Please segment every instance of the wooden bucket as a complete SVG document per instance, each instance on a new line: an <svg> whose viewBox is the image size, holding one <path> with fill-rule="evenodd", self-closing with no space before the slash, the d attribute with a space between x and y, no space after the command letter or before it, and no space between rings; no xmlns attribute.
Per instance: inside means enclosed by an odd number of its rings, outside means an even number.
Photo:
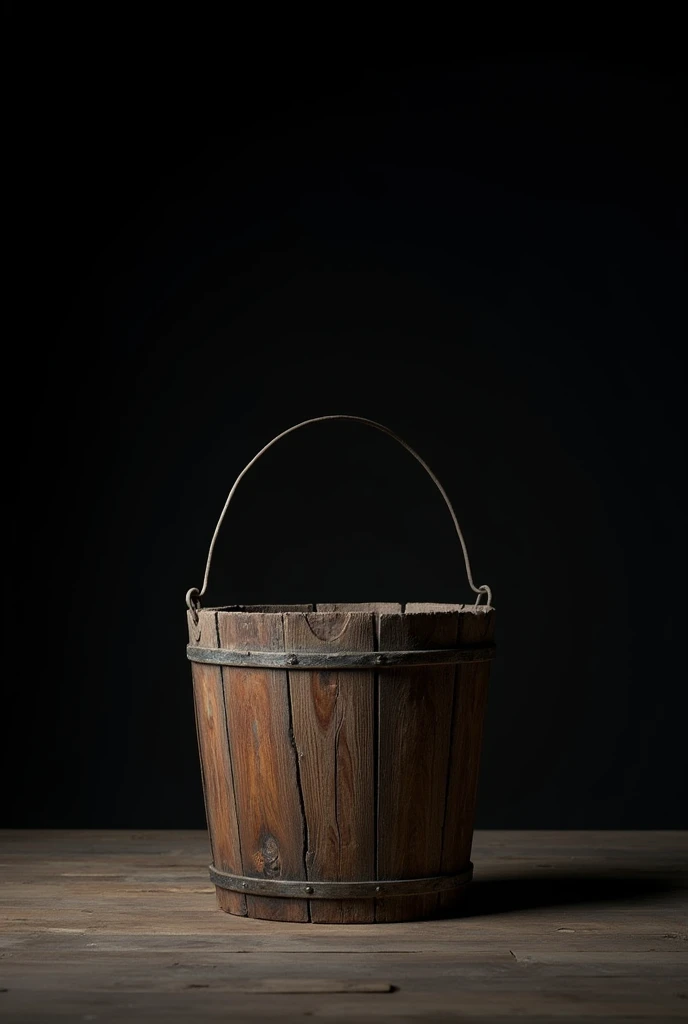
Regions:
<svg viewBox="0 0 688 1024"><path fill-rule="evenodd" d="M447 495L422 459L386 427L357 417L336 416L304 421L275 438L242 471L229 495L211 543L203 588L187 593L189 644L204 794L212 854L210 873L221 908L229 913L271 920L328 923L360 923L417 919L458 907L473 873L470 858L483 721L490 661L493 657L494 615L489 587L474 587L464 540ZM206 588L215 540L238 482L259 456L285 434L322 419L351 419L387 433L411 452L430 474L448 505L463 549L469 584L478 597L474 605L368 603L201 608L200 599Z"/></svg>

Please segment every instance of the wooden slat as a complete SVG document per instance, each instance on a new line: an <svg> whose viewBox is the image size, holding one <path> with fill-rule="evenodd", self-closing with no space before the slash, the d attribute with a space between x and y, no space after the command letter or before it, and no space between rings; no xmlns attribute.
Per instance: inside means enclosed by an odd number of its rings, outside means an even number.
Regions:
<svg viewBox="0 0 688 1024"><path fill-rule="evenodd" d="M237 871L242 862L240 848L222 679L222 670L219 666L192 664L194 700L204 796L213 863L221 869L230 872ZM190 642L214 648L219 646L215 612L202 610L195 624L189 612L188 617ZM233 914L244 915L248 912L244 895L217 889L217 900L222 909Z"/></svg>
<svg viewBox="0 0 688 1024"><path fill-rule="evenodd" d="M190 913L184 903L157 918L152 900L144 905L155 920L155 927L130 923L137 906L131 896L128 911L114 914L110 931L90 930L82 928L41 930L39 912L33 918L33 930L24 932L23 941L8 948L12 957L27 950L39 956L58 949L76 959L95 954L132 953L146 957L155 953L214 955L222 956L256 954L268 957L279 954L318 956L322 954L375 956L392 952L409 956L471 953L484 955L500 950L507 952L515 940L523 943L531 956L555 949L563 955L570 953L668 953L685 955L685 939L677 938L676 922L669 922L670 931L664 931L658 917L653 925L623 927L580 925L574 934L560 934L550 918L538 916L530 924L524 914L516 915L496 928L485 927L457 933L457 920L451 921L455 929L451 932L429 927L434 922L409 922L427 925L422 932L389 931L389 924L335 926L323 924L304 929L294 923L284 924L285 931L279 933L259 931L260 920L225 915L208 931L207 913ZM234 923L250 921L252 926L239 930ZM188 917L184 928L178 922L181 913ZM210 905L216 902L210 893L205 899ZM384 932L372 930L386 927ZM88 913L85 906L79 913Z"/></svg>
<svg viewBox="0 0 688 1024"><path fill-rule="evenodd" d="M0 996L3 1018L14 1021L78 1020L93 1019L106 1022L162 1020L296 1020L311 1016L342 1020L429 1020L548 1021L554 1019L597 1022L613 1020L658 1021L685 1018L685 956L619 954L512 956L508 950L460 953L364 954L339 955L316 952L310 955L258 953L231 957L222 954L183 952L142 956L135 953L89 951L76 957L57 949L41 958L18 954L4 962Z"/></svg>
<svg viewBox="0 0 688 1024"><path fill-rule="evenodd" d="M446 603L414 602L407 602L404 607L405 614L410 614L444 612L453 611L460 612L466 607L462 604Z"/></svg>
<svg viewBox="0 0 688 1024"><path fill-rule="evenodd" d="M290 672L294 736L297 748L308 836L307 869L308 878L317 881L367 881L375 878L375 852L374 671ZM295 651L373 651L375 644L373 614L329 612L305 615L285 614L285 647ZM311 921L325 923L369 922L374 920L374 899L355 900L311 900L310 906Z"/></svg>
<svg viewBox="0 0 688 1024"><path fill-rule="evenodd" d="M483 723L487 699L490 663L475 663L456 666L448 786L442 850L441 873L450 874L464 869L470 860L482 742ZM494 639L494 611L484 612L464 612L459 615L457 640L459 644L488 642ZM464 894L442 893L439 897L439 906L445 909L453 908L461 904Z"/></svg>
<svg viewBox="0 0 688 1024"><path fill-rule="evenodd" d="M468 1018L467 1006L493 1021L486 1008L495 992L513 994L496 1007L508 1019L510 1004L527 1021L528 1014L586 1019L620 1015L634 1002L638 1008L628 1017L658 1021L686 1005L679 999L688 962L687 901L688 834L677 832L477 832L474 847L476 880L462 921L443 919L398 924L332 925L275 923L220 914L207 879L207 838L204 832L91 831L0 832L0 944L4 947L0 965L0 1009L8 1019L45 1020L97 1012L99 1020L170 1019L243 1018L248 1011L265 1020L273 1012L257 992L245 1005L226 995L237 978L385 979L399 987L393 1014ZM335 1016L335 1005L324 994L322 1003L288 1003L294 1012ZM218 992L215 1003L183 1002L207 990ZM365 998L341 1011L345 1018L366 1008ZM275 1010L283 1020L289 1008L282 1001ZM539 1003L525 1002L536 991Z"/></svg>
<svg viewBox="0 0 688 1024"><path fill-rule="evenodd" d="M360 1021L406 1021L455 1020L465 1024L474 1022L534 1024L556 1020L602 1024L616 1020L628 1024L660 1024L664 1021L685 1020L685 1002L679 993L658 987L640 993L582 987L575 982L558 992L525 989L525 980L522 991L474 989L411 993L326 995L306 994L239 994L205 988L172 993L110 993L104 996L93 993L28 992L19 991L3 997L10 1024L43 1024L48 1020L96 1021L100 1024L141 1024L145 1022L220 1022L278 1021L282 1024L294 1024L315 1016L339 1022Z"/></svg>
<svg viewBox="0 0 688 1024"><path fill-rule="evenodd" d="M305 880L305 825L301 803L296 756L291 737L291 714L287 673L283 671L234 668L223 668L224 686L238 814L243 870L242 875ZM219 645L226 648L256 650L285 650L282 613L258 613L218 612ZM248 896L247 902L248 913L269 920L308 921L308 900Z"/></svg>
<svg viewBox="0 0 688 1024"><path fill-rule="evenodd" d="M313 610L313 604L305 604L255 605L243 605L237 604L218 607L211 610L222 612L242 612L279 613L287 611L294 611L307 612Z"/></svg>
<svg viewBox="0 0 688 1024"><path fill-rule="evenodd" d="M438 874L440 869L454 681L454 666L439 666L421 670L395 669L379 673L378 686L378 848L377 878L383 879L423 877ZM408 615L380 614L379 647L381 651L455 645L458 626L458 612L440 612ZM438 895L387 898L377 901L376 916L377 921L394 921L431 915L438 906Z"/></svg>
<svg viewBox="0 0 688 1024"><path fill-rule="evenodd" d="M184 990L193 985L223 991L266 991L268 985L276 991L293 992L327 990L336 991L336 986L356 985L358 991L371 991L378 986L392 984L404 991L448 990L467 983L475 986L493 984L514 989L559 979L592 978L619 979L627 990L630 978L669 983L681 978L687 965L686 953L526 953L508 950L413 953L346 954L315 952L310 958L285 952L245 953L233 960L218 952L152 953L145 958L133 956L125 951L114 952L91 951L88 965L68 951L57 948L50 951L15 953L11 959L12 988L104 992L121 990L171 992Z"/></svg>
<svg viewBox="0 0 688 1024"><path fill-rule="evenodd" d="M317 603L316 610L323 613L330 612L336 613L347 612L361 613L368 612L372 612L377 614L401 612L401 605L397 602L377 602L345 603Z"/></svg>

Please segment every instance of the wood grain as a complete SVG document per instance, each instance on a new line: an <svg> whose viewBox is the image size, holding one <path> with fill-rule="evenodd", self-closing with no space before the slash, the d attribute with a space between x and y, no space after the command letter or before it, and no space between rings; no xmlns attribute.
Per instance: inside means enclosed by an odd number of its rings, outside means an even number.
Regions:
<svg viewBox="0 0 688 1024"><path fill-rule="evenodd" d="M426 877L463 872L469 861L489 664L403 666L380 668L261 668L257 653L322 656L350 651L353 658L376 652L451 648L493 638L493 613L454 605L408 604L374 602L363 604L323 604L313 613L310 605L242 606L203 610L197 627L190 619L190 638L195 645L250 652L247 665L217 666L194 663L194 678L203 691L198 716L208 818L214 850L226 860L216 866L229 874L297 881L362 881ZM415 919L452 907L465 892L382 898L328 901L235 894L220 888L217 896L226 910L279 920L350 923ZM225 719L224 740L218 724Z"/></svg>
<svg viewBox="0 0 688 1024"><path fill-rule="evenodd" d="M489 663L456 665L449 767L442 849L441 873L449 874L463 870L470 861L482 743L483 725L486 705L490 667ZM494 611L459 614L457 640L458 644L486 642L494 640L495 620ZM456 893L442 893L439 897L439 907L446 909L457 907L465 897L465 891Z"/></svg>
<svg viewBox="0 0 688 1024"><path fill-rule="evenodd" d="M223 669L225 702L227 711L244 875L257 877L305 879L305 828L296 755L292 738L291 713L287 673L283 671L234 668ZM285 650L282 613L256 613L218 612L219 644L226 648L261 650ZM251 896L247 900L248 915L280 921L308 921L308 900Z"/></svg>
<svg viewBox="0 0 688 1024"><path fill-rule="evenodd" d="M466 606L462 604L446 603L414 602L407 602L403 609L405 614L414 614L421 613L425 614L439 612L461 612Z"/></svg>
<svg viewBox="0 0 688 1024"><path fill-rule="evenodd" d="M211 610L222 612L242 612L251 613L255 612L262 613L278 613L288 611L294 611L307 612L313 610L313 604L308 604L252 605L241 605L237 604L218 607Z"/></svg>
<svg viewBox="0 0 688 1024"><path fill-rule="evenodd" d="M378 686L379 770L378 779L377 874L378 879L409 878L436 875L440 870L454 682L454 666L435 666L421 670L393 669L379 673ZM380 614L379 647L380 651L455 645L458 627L458 612L408 614ZM390 897L376 902L377 921L393 921L429 916L438 908L438 896Z"/></svg>
<svg viewBox="0 0 688 1024"><path fill-rule="evenodd" d="M374 729L375 722L374 671L334 671L290 672L290 682L294 736L298 754L308 837L307 878L317 881L367 881L375 878L375 770ZM285 614L285 646L290 651L373 651L376 643L372 613L323 613ZM374 899L349 899L345 900L310 900L310 913L312 922L339 923L374 921Z"/></svg>
<svg viewBox="0 0 688 1024"><path fill-rule="evenodd" d="M399 602L363 602L361 603L318 603L315 609L319 612L332 612L336 613L345 612L372 612L379 616L380 613L390 613L401 612L402 608Z"/></svg>
<svg viewBox="0 0 688 1024"><path fill-rule="evenodd" d="M232 872L239 870L242 863L238 829L221 668L217 666L192 664L192 672L195 710L205 805L213 863L222 870ZM188 613L190 642L215 648L219 645L215 611L202 610L196 624ZM217 900L224 911L244 916L248 911L244 895L217 888Z"/></svg>
<svg viewBox="0 0 688 1024"><path fill-rule="evenodd" d="M338 926L260 921L220 913L206 875L208 852L205 831L0 831L0 1016L11 1024L95 1019L99 1024L158 1021L295 1021L310 1017L345 1021L353 1019L491 1021L631 1021L642 1024L685 1019L688 967L688 832L476 832L474 847L477 879L465 917L405 923Z"/></svg>

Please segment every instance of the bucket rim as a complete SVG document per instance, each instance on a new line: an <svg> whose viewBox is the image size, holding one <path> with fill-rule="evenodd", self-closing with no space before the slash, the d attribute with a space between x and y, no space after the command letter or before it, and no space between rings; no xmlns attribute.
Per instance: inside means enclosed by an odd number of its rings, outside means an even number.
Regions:
<svg viewBox="0 0 688 1024"><path fill-rule="evenodd" d="M434 602L324 602L323 603L281 604L231 604L199 608L197 613L226 613L251 615L258 614L324 614L342 615L347 614L406 615L419 615L457 613L461 615L484 615L495 611L494 606L485 604L454 604Z"/></svg>

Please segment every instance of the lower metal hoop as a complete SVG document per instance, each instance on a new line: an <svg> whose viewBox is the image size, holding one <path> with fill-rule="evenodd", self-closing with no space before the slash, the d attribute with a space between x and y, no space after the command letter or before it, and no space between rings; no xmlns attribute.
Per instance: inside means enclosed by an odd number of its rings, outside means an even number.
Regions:
<svg viewBox="0 0 688 1024"><path fill-rule="evenodd" d="M473 864L458 874L399 880L376 880L363 882L297 881L278 879L257 878L229 874L218 869L213 864L209 866L210 879L217 886L224 889L257 896L317 899L347 899L378 898L435 893L458 889L471 882L473 874Z"/></svg>

